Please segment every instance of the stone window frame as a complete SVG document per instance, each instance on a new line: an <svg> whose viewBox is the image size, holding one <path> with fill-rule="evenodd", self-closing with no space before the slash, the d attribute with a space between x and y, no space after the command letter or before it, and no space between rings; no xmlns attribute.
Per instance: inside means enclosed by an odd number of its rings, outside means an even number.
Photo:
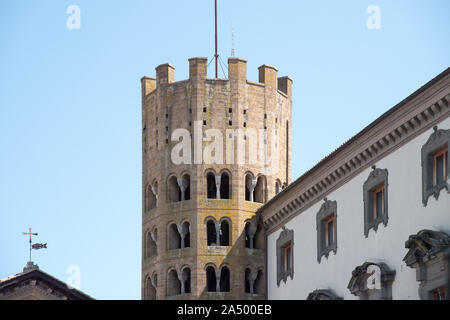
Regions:
<svg viewBox="0 0 450 320"><path fill-rule="evenodd" d="M421 300L433 300L435 291L440 288L443 288L446 294L445 300L450 300L448 293L450 289L450 237L447 233L440 231L436 231L424 229L420 231L415 235L411 235L405 243L405 248L409 249L403 260L407 266L416 270L416 280L420 282L418 290L419 294Z"/></svg>
<svg viewBox="0 0 450 320"><path fill-rule="evenodd" d="M294 230L287 229L284 225L282 231L276 241L276 248L277 270L277 286L280 286L281 281L287 282L288 276L292 280L294 276ZM284 261L282 251L285 246L290 243L291 251L290 268L286 271L284 271Z"/></svg>
<svg viewBox="0 0 450 320"><path fill-rule="evenodd" d="M337 201L331 201L325 198L323 203L321 207L316 216L317 243L317 259L319 264L323 255L328 259L329 254L333 251L335 255L337 252ZM332 244L328 246L325 246L325 232L326 232L324 224L332 215L333 219L333 232L334 240Z"/></svg>
<svg viewBox="0 0 450 320"><path fill-rule="evenodd" d="M446 189L449 194L450 192L450 186L448 182L450 174L450 161L447 161L447 178L439 184L433 185L433 155L441 149L446 147L450 147L450 130L439 129L436 125L433 129L435 131L430 136L426 143L422 146L421 153L422 177L422 201L424 206L426 207L430 196L434 196L437 201L442 189Z"/></svg>
<svg viewBox="0 0 450 320"><path fill-rule="evenodd" d="M306 299L307 300L343 300L343 298L336 295L332 290L328 289L317 289L309 293Z"/></svg>
<svg viewBox="0 0 450 320"><path fill-rule="evenodd" d="M392 283L395 279L396 271L390 269L384 262L378 263L368 261L357 267L352 271L352 276L347 287L352 294L359 297L360 300L392 300ZM367 282L372 275L373 275L375 271L370 272L369 268L372 266L379 268L380 272L380 289L376 290L377 291L367 288Z"/></svg>
<svg viewBox="0 0 450 320"><path fill-rule="evenodd" d="M367 179L363 185L364 218L364 234L367 239L369 232L372 228L376 232L380 223L383 223L386 228L389 219L388 212L388 170L376 168L376 166L372 166L372 171ZM385 187L384 188L384 210L381 216L375 219L374 218L373 196L373 192L381 186Z"/></svg>

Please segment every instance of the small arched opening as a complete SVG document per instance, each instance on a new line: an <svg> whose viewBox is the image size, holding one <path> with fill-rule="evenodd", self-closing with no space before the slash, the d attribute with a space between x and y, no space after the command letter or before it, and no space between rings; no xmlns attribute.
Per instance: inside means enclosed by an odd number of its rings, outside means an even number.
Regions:
<svg viewBox="0 0 450 320"><path fill-rule="evenodd" d="M225 266L221 268L220 281L220 292L230 292L230 271L228 267Z"/></svg>
<svg viewBox="0 0 450 320"><path fill-rule="evenodd" d="M174 223L169 226L169 250L172 250L181 248L181 236L175 223Z"/></svg>
<svg viewBox="0 0 450 320"><path fill-rule="evenodd" d="M178 184L177 179L175 176L171 176L173 177L170 177L168 182L169 198L169 202L177 202L181 201L181 190Z"/></svg>
<svg viewBox="0 0 450 320"><path fill-rule="evenodd" d="M227 172L223 172L221 176L220 191L220 198L223 199L231 199L231 188L230 177L228 173Z"/></svg>
<svg viewBox="0 0 450 320"><path fill-rule="evenodd" d="M231 240L230 223L227 219L223 219L220 224L220 231L219 236L220 240L220 246L230 246Z"/></svg>
<svg viewBox="0 0 450 320"><path fill-rule="evenodd" d="M176 270L173 269L169 271L167 279L167 294L168 296L172 296L181 294L181 284L178 278L178 276Z"/></svg>
<svg viewBox="0 0 450 320"><path fill-rule="evenodd" d="M207 245L210 246L214 246L218 245L217 240L217 236L216 225L215 221L211 220L208 220L207 223Z"/></svg>
<svg viewBox="0 0 450 320"><path fill-rule="evenodd" d="M182 240L183 241L182 246L184 248L189 248L190 246L190 233L191 227L189 223L190 222L184 222L182 228L183 235Z"/></svg>
<svg viewBox="0 0 450 320"><path fill-rule="evenodd" d="M207 292L215 292L217 291L217 287L216 272L215 268L211 266L208 266L206 269L206 276L207 288Z"/></svg>
<svg viewBox="0 0 450 320"><path fill-rule="evenodd" d="M210 199L216 199L217 197L217 189L215 177L215 174L211 172L208 172L207 175L206 179L207 181L207 198Z"/></svg>

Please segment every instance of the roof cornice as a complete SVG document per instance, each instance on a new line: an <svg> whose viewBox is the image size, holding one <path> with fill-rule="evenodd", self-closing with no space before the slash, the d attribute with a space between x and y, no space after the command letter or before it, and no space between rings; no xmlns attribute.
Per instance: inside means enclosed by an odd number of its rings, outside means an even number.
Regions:
<svg viewBox="0 0 450 320"><path fill-rule="evenodd" d="M309 170L259 209L258 213L262 218L265 228L269 233L275 231L288 221L319 201L361 172L417 136L449 116L450 112L450 68L447 69L395 106L389 110Z"/></svg>

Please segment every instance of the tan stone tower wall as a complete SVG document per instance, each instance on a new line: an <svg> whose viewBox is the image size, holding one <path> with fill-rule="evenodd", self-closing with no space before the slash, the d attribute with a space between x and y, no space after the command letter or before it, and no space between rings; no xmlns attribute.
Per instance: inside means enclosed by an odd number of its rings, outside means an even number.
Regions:
<svg viewBox="0 0 450 320"><path fill-rule="evenodd" d="M277 68L264 65L259 68L259 83L247 81L246 60L231 57L228 62L229 79L206 79L207 58L191 58L189 62L189 80L174 82L174 69L169 63L156 67L156 78L142 77L143 170L142 191L143 198L142 271L142 299L264 299L265 295L265 243L261 223L254 218L257 208L262 204L246 200L246 174L251 173L255 178L263 174L267 184L261 189L264 196L262 201L266 201L275 195L277 181L282 184L290 183L291 99L292 81L289 77L277 78ZM267 129L268 135L276 133L279 158L278 165L273 166L274 171L267 175L260 163L251 163L248 151L244 163L224 164L185 164L177 165L172 162L171 153L178 141L171 142L171 133L180 127L188 130L192 136L192 159L197 149L194 149L196 130L218 129L224 135L223 145L225 149L229 129ZM231 225L231 241L228 246L207 245L207 220L219 222L226 218ZM207 172L213 172L220 187L220 173L227 172L230 177L230 199L207 199ZM230 272L230 292L207 292L206 269L209 265L214 267L218 281L221 270L226 266ZM190 228L190 247L171 249L172 238L171 225L183 237ZM258 280L258 293L245 293L245 271L247 267L250 271L249 279L255 280L258 271L262 271ZM254 249L246 248L246 223L251 220L251 226L257 227ZM172 201L181 194L173 193L174 181L182 190L189 180L190 200ZM271 142L267 140L263 146L271 150ZM201 149L212 142L200 141ZM156 250L149 239L156 240ZM191 289L177 287L182 283ZM237 152L236 139L233 151ZM245 144L251 139L246 136Z"/></svg>

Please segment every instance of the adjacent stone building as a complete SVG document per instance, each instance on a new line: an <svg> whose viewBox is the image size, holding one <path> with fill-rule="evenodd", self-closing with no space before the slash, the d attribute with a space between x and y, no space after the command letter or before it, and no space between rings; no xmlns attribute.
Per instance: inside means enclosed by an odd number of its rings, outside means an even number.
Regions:
<svg viewBox="0 0 450 320"><path fill-rule="evenodd" d="M191 58L189 62L189 79L176 82L173 65L165 64L156 67L156 78L142 77L142 161L143 166L142 181L142 299L265 299L265 242L263 225L255 215L257 209L290 182L291 101L292 81L288 76L279 78L275 67L264 65L259 68L259 82L247 81L247 61L232 57L228 61L228 79L207 79L207 58ZM189 147L181 152L178 145L188 142ZM179 163L173 159L180 155L186 160Z"/></svg>
<svg viewBox="0 0 450 320"><path fill-rule="evenodd" d="M70 288L67 284L40 270L39 267L32 262L28 262L22 273L17 274L13 276L4 279L0 279L0 300L94 300L93 298L82 292L74 288Z"/></svg>

